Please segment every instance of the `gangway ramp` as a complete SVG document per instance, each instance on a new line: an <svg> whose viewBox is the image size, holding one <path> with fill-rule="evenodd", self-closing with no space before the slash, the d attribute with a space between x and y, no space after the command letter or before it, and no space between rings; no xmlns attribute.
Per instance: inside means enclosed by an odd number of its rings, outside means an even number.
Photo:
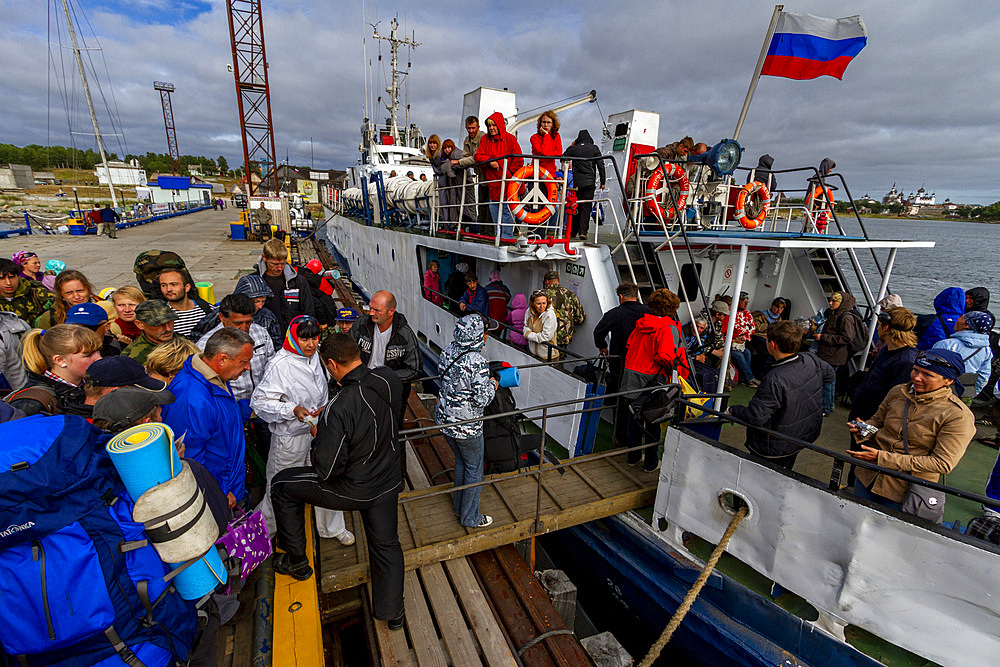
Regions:
<svg viewBox="0 0 1000 667"><path fill-rule="evenodd" d="M481 496L481 511L494 517L493 525L483 529L472 529L461 526L454 512L449 483L424 488L410 480L410 489L400 495L399 534L407 571L510 544L524 539L653 504L658 474L627 466L624 455L593 454L574 458L557 465L546 462L526 470L489 477ZM323 540L320 550L321 587L324 593L350 588L369 581L367 550L360 539L354 548L344 548L334 541ZM408 450L408 476L421 468L412 451ZM414 447L431 446L430 440L444 436L430 435L414 442ZM363 532L359 525L351 528L357 536ZM541 479L541 495L537 492L539 475Z"/></svg>

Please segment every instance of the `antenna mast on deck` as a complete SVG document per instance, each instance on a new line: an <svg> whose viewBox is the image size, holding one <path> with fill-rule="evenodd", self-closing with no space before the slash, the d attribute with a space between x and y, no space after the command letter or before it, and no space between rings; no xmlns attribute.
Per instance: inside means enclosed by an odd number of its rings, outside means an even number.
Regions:
<svg viewBox="0 0 1000 667"><path fill-rule="evenodd" d="M75 31L68 6L67 0L61 0L67 22L78 67L98 146L102 164L106 172L113 207L117 208L118 204L110 169L107 163L106 153L95 112L88 82L86 76L83 62Z"/></svg>
<svg viewBox="0 0 1000 667"><path fill-rule="evenodd" d="M262 189L269 186L273 193L277 194L275 150L271 112L267 65L260 0L226 0L233 56L233 69L236 87L244 155L244 172L246 179L248 196L254 194L251 165L257 163L261 165L262 180L260 185Z"/></svg>
<svg viewBox="0 0 1000 667"><path fill-rule="evenodd" d="M170 157L172 174L180 174L179 152L177 142L172 111L171 94L175 89L174 84L160 81L154 81L153 84L154 89L160 92L161 101L166 131L168 151Z"/></svg>
<svg viewBox="0 0 1000 667"><path fill-rule="evenodd" d="M399 86L398 79L399 74L398 67L398 49L401 44L414 48L422 45L409 38L402 39L396 38L396 31L398 27L398 19L394 18L391 23L391 31L389 37L380 36L376 25L374 29L374 38L389 42L391 49L391 79L386 91L389 95L389 102L385 107L390 113L389 124L393 139L397 144L407 145L406 141L401 138L398 127Z"/></svg>

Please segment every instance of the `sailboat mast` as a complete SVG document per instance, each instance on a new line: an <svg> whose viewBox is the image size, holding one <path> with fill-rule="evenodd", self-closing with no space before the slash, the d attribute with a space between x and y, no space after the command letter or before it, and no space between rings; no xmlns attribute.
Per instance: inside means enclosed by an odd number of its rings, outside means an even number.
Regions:
<svg viewBox="0 0 1000 667"><path fill-rule="evenodd" d="M102 163L106 171L113 207L117 208L118 203L107 161L103 140L101 136L83 63L68 5L67 0L62 0L62 4L66 18L85 94L97 142Z"/></svg>

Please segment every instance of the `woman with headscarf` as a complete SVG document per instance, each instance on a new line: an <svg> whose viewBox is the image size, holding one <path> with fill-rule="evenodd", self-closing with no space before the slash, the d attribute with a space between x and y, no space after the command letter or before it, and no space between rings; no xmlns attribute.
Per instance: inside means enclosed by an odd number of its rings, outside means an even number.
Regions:
<svg viewBox="0 0 1000 667"><path fill-rule="evenodd" d="M993 353L990 348L989 335L996 321L990 313L978 311L969 311L960 316L955 325L954 333L946 339L935 343L931 350L947 349L959 353L964 363L964 373L976 373L975 393L979 394L986 385L992 370Z"/></svg>
<svg viewBox="0 0 1000 667"><path fill-rule="evenodd" d="M318 321L311 315L299 315L290 322L282 347L268 364L263 377L252 394L250 404L256 414L266 422L272 435L266 470L266 488L264 498L259 506L267 521L269 530L272 534L276 527L270 496L270 484L275 474L287 468L309 465L312 438L316 431L316 419L328 402L328 382L322 362L317 354L321 330ZM337 539L342 545L354 544L354 535L345 528L342 512L316 507L316 526L321 537Z"/></svg>
<svg viewBox="0 0 1000 667"><path fill-rule="evenodd" d="M40 260L35 252L27 251L19 251L14 253L12 257L13 261L21 267L20 278L41 282L43 274Z"/></svg>
<svg viewBox="0 0 1000 667"><path fill-rule="evenodd" d="M489 364L480 352L487 337L486 321L476 313L462 317L456 322L453 341L443 351L437 364L441 377L441 388L434 417L436 424L448 424L482 417L484 408L493 400L498 384L490 375ZM484 438L482 421L444 427L440 430L453 450L455 458L454 485L459 486L481 482L484 474ZM464 527L483 528L492 524L492 518L479 510L481 486L453 492L454 511Z"/></svg>

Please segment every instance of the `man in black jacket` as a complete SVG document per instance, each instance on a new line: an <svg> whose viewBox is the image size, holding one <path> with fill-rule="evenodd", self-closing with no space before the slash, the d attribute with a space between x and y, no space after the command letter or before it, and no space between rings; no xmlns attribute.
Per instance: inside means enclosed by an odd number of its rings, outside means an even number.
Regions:
<svg viewBox="0 0 1000 667"><path fill-rule="evenodd" d="M619 389L627 347L628 338L634 330L639 319L644 315L650 312L648 307L638 301L639 293L638 287L633 283L627 281L619 284L616 290L620 305L606 312L594 329L594 343L602 355L610 355L608 376L606 382L607 393L616 393ZM610 399L615 405L614 439L617 446L625 446L625 432L628 418L625 401ZM610 332L610 346L606 339Z"/></svg>
<svg viewBox="0 0 1000 667"><path fill-rule="evenodd" d="M262 258L256 267L258 274L271 290L272 295L265 305L277 318L282 331L286 330L291 320L302 314L315 316L314 302L309 285L304 276L298 274L287 262L288 250L280 239L272 238L263 245Z"/></svg>
<svg viewBox="0 0 1000 667"><path fill-rule="evenodd" d="M573 183L577 190L578 210L578 215L574 217L574 233L581 238L587 237L595 192L596 180L595 172L599 172L601 189L605 187L606 177L604 160L576 160L572 161ZM577 158L599 158L601 154L600 149L596 147L588 131L584 129L579 132L577 138L570 147L565 150L565 155Z"/></svg>
<svg viewBox="0 0 1000 667"><path fill-rule="evenodd" d="M387 291L378 291L372 297L369 304L369 317L359 319L350 332L360 349L362 363L372 369L385 365L394 371L403 385L403 410L409 395L411 382L423 375L422 365L416 337L413 331L408 325L404 316L396 311L396 300L393 294ZM398 416L402 424L402 410Z"/></svg>
<svg viewBox="0 0 1000 667"><path fill-rule="evenodd" d="M808 442L814 442L820 434L823 420L822 390L824 382L832 382L835 376L834 368L809 352L799 352L803 331L791 321L781 320L767 327L767 352L776 360L747 406L732 405L727 412L733 416L752 425L769 429ZM752 453L790 471L801 447L782 438L768 434L754 428L747 428L746 448Z"/></svg>
<svg viewBox="0 0 1000 667"><path fill-rule="evenodd" d="M398 440L399 423L396 416L402 403L402 386L395 374L386 368L369 369L361 362L359 346L346 334L333 333L323 339L319 353L329 373L342 387L324 409L315 428L311 452L312 466L290 468L276 474L270 488L276 521L278 546L285 551L274 559L274 571L303 581L313 575L306 551L304 505L361 512L370 556L374 617L388 622L390 629L400 629L403 624L403 556L397 533L397 497L402 488L403 446Z"/></svg>

